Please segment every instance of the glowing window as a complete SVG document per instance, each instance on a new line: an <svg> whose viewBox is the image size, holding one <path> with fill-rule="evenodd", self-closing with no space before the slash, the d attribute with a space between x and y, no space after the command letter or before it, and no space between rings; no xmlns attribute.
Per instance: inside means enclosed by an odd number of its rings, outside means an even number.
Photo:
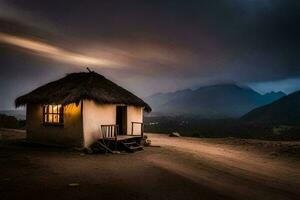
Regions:
<svg viewBox="0 0 300 200"><path fill-rule="evenodd" d="M43 107L43 122L47 124L63 124L63 106L61 105L46 105L44 106Z"/></svg>

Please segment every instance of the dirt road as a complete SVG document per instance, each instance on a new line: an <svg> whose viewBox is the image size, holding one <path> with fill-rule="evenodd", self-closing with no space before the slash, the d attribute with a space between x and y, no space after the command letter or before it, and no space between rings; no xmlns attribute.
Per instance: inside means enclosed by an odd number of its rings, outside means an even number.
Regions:
<svg viewBox="0 0 300 200"><path fill-rule="evenodd" d="M163 135L153 134L148 134L153 144L161 147L148 147L143 151L132 154L108 155L87 155L71 150L22 145L14 138L18 136L25 137L20 133L0 132L1 136L0 151L0 199L130 199L299 199L300 191L300 163L298 157L275 156L250 145L234 145L226 140L179 138L171 138Z"/></svg>
<svg viewBox="0 0 300 200"><path fill-rule="evenodd" d="M169 170L194 182L214 189L218 192L227 196L240 199L295 199L299 198L300 180L300 164L297 158L289 158L278 156L270 156L267 151L259 151L258 149L250 150L249 149L245 150L245 144L241 145L229 145L227 141L216 139L173 138L170 138L164 135L159 135L151 134L150 137L153 143L162 146L168 153L157 156L152 156L151 161L161 167ZM174 154L173 158L170 154Z"/></svg>

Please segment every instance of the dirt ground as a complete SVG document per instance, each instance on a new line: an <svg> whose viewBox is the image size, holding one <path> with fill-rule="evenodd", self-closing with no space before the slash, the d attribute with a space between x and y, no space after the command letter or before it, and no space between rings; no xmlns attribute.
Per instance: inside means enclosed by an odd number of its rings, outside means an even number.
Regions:
<svg viewBox="0 0 300 200"><path fill-rule="evenodd" d="M7 131L1 130L0 135L0 200L13 199L103 199L170 199L174 200L181 199L300 199L300 142L273 142L254 140L243 140L231 138L221 139L172 138L165 135L155 134L147 134L152 143L153 147L147 147L142 151L130 154L124 153L117 155L87 155L75 150L28 145L21 143L19 138L25 138L25 133L21 131Z"/></svg>

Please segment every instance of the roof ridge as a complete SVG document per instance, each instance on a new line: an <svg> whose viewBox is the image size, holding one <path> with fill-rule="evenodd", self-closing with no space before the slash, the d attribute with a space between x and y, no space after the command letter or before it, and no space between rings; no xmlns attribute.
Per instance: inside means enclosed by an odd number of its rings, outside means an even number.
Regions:
<svg viewBox="0 0 300 200"><path fill-rule="evenodd" d="M103 76L93 71L94 72L80 72L68 74L64 77L55 81L51 82L39 87L27 94L17 98L15 101L16 106L26 105L30 103L34 104L38 104L57 103L66 104L76 102L78 102L83 99L89 99L101 104L123 104L134 105L144 107L146 111L150 112L151 110L150 106L141 99L134 94L122 87Z"/></svg>

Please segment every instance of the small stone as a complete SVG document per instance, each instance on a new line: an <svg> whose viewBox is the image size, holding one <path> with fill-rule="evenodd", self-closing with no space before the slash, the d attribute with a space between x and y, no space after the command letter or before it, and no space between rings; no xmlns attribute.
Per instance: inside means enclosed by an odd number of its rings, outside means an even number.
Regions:
<svg viewBox="0 0 300 200"><path fill-rule="evenodd" d="M145 145L146 147L151 145L151 140L147 139L144 143L144 147Z"/></svg>
<svg viewBox="0 0 300 200"><path fill-rule="evenodd" d="M180 134L177 132L173 132L168 136L173 137L180 137Z"/></svg>

